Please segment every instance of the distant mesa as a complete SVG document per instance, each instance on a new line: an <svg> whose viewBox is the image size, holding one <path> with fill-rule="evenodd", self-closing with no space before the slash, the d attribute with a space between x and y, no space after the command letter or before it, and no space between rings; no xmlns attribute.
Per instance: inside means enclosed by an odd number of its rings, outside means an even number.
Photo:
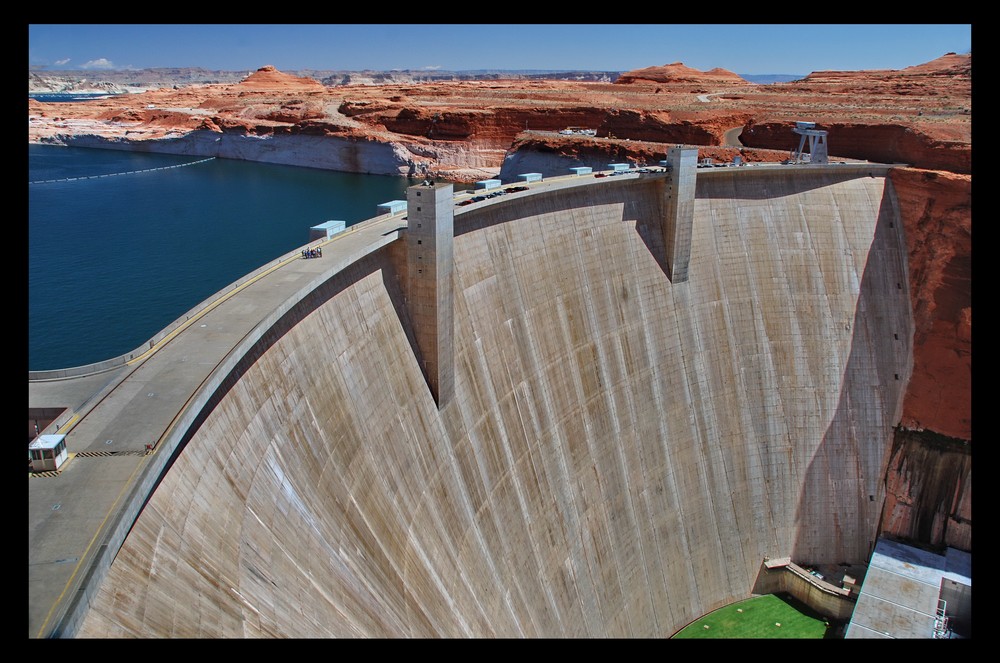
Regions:
<svg viewBox="0 0 1000 663"><path fill-rule="evenodd" d="M899 71L909 74L923 74L971 77L971 53L961 54L950 52L938 58L922 64L909 67Z"/></svg>
<svg viewBox="0 0 1000 663"><path fill-rule="evenodd" d="M653 83L686 84L735 84L744 85L749 83L737 74L721 68L714 68L704 72L684 65L680 62L659 66L653 66L624 73L616 80L617 84Z"/></svg>
<svg viewBox="0 0 1000 663"><path fill-rule="evenodd" d="M805 79L811 82L818 82L830 79L838 79L853 78L858 79L893 78L899 76L907 77L924 75L933 76L942 76L960 78L971 78L971 53L961 54L950 52L940 57L925 63L898 70L853 70L849 71L833 70L823 70L810 73Z"/></svg>
<svg viewBox="0 0 1000 663"><path fill-rule="evenodd" d="M283 89L296 88L320 90L324 90L325 86L317 80L306 77L300 77L281 72L271 65L265 65L239 82L241 86L251 87L261 89Z"/></svg>

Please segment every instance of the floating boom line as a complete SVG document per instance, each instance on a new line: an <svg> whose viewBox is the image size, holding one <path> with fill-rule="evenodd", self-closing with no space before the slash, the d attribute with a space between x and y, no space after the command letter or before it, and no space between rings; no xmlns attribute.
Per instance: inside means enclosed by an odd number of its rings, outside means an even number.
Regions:
<svg viewBox="0 0 1000 663"><path fill-rule="evenodd" d="M32 181L28 184L41 184L48 183L67 182L79 180L87 180L118 176L129 175L159 171L176 168L191 166L207 162L215 159L217 157L209 157L209 158L187 163L140 170L129 171L117 173L57 179Z"/></svg>

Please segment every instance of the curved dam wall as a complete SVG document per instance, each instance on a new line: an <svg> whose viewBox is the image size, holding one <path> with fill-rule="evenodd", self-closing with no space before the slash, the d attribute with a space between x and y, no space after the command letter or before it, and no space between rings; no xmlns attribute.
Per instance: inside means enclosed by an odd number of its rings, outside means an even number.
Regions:
<svg viewBox="0 0 1000 663"><path fill-rule="evenodd" d="M401 240L369 254L304 298L268 329L212 398L131 530L79 631L81 637L635 637L668 636L708 611L750 595L764 556L808 563L863 563L873 546L884 496L883 472L911 363L912 324L907 293L906 254L891 184L885 177L855 177L830 169L822 172L718 172L698 177L688 281L672 285L664 270L663 180L629 180L509 199L456 214L454 249L455 397L438 410L417 362L402 286L406 261Z"/></svg>

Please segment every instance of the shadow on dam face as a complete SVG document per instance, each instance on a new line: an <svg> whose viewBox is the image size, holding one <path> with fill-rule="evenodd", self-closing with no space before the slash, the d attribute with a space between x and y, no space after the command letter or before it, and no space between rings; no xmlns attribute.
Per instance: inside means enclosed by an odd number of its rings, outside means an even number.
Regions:
<svg viewBox="0 0 1000 663"><path fill-rule="evenodd" d="M864 561L876 532L884 462L909 370L910 321L905 254L891 186L885 178L844 178L813 173L799 179L699 178L688 281L672 285L662 269L661 200L656 186L625 184L525 197L457 215L454 249L455 397L439 411L421 373L401 303L399 247L391 243L333 277L285 313L249 352L204 409L125 540L80 629L81 637L637 637L669 635L706 612L749 595L764 556L831 563Z"/></svg>
<svg viewBox="0 0 1000 663"><path fill-rule="evenodd" d="M901 299L909 299L905 241L899 228L897 203L890 184L886 181L868 257L863 263L859 297L854 314L844 327L851 332L848 357L835 410L820 443L809 460L796 515L800 530L791 554L795 559L820 564L842 563L846 560L868 560L874 547L885 496L885 468L889 459L895 424L900 420L902 403L900 396L912 373L912 341L915 329L909 307L901 305ZM860 531L869 531L868 541L858 535Z"/></svg>

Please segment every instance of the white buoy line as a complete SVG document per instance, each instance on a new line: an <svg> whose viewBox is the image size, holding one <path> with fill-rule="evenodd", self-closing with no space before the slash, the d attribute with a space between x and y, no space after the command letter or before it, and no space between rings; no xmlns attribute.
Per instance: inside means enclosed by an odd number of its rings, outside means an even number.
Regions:
<svg viewBox="0 0 1000 663"><path fill-rule="evenodd" d="M117 173L57 179L47 180L30 181L29 184L37 184L63 182L67 182L81 180L87 180L118 176L152 172L184 167L191 166L207 162L215 159L215 157L209 157L209 158L187 163L161 167Z"/></svg>

